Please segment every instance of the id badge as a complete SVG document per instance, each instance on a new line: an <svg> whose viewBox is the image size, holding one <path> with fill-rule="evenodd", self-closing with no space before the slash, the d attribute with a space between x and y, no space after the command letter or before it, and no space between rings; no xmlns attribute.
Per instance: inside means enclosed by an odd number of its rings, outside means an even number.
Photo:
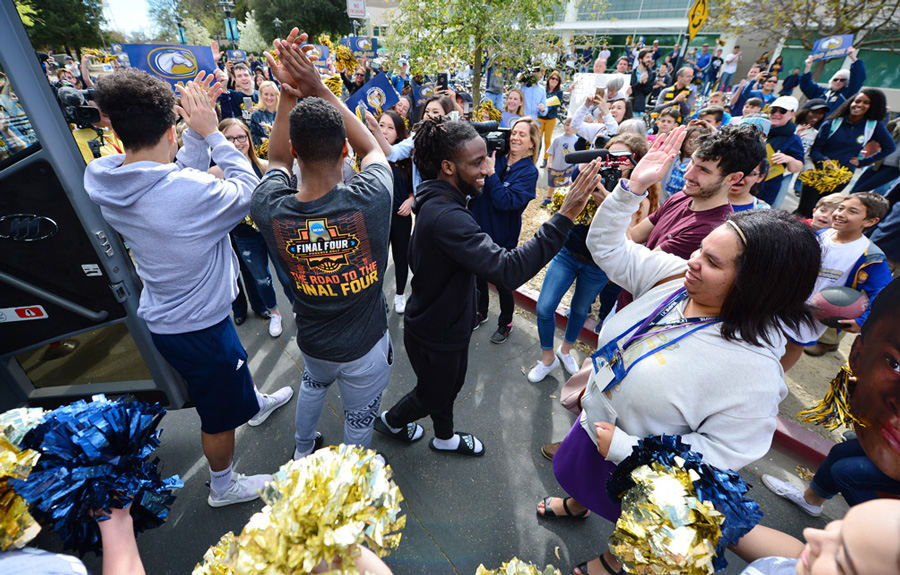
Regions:
<svg viewBox="0 0 900 575"><path fill-rule="evenodd" d="M623 361L621 353L615 340L609 342L592 355L592 360L594 369L593 380L599 390L604 392L609 398L611 395L611 388L620 383L625 376L625 372L623 368Z"/></svg>

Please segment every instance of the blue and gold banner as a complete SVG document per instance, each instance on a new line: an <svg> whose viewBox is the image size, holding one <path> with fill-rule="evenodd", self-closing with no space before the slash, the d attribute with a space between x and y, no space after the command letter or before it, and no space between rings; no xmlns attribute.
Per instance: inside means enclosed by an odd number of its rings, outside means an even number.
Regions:
<svg viewBox="0 0 900 575"><path fill-rule="evenodd" d="M851 34L843 35L831 36L819 39L815 43L811 54L813 61L822 60L826 60L845 57L853 43L854 36Z"/></svg>
<svg viewBox="0 0 900 575"><path fill-rule="evenodd" d="M247 62L247 58L246 51L242 50L227 50L227 57L228 61L232 61L237 63L242 62L244 63Z"/></svg>
<svg viewBox="0 0 900 575"><path fill-rule="evenodd" d="M374 114L380 109L382 111L389 109L399 101L399 97L392 85L389 78L382 72L380 72L354 94L347 99L345 103L350 110L356 110L357 104L361 103L366 107L368 111Z"/></svg>
<svg viewBox="0 0 900 575"><path fill-rule="evenodd" d="M377 57L377 38L361 37L349 37L341 40L341 44L349 47L354 57L358 58L361 56L365 56L370 59Z"/></svg>
<svg viewBox="0 0 900 575"><path fill-rule="evenodd" d="M523 117L518 115L503 111L502 113L500 125L501 128L511 128L512 124L520 118Z"/></svg>
<svg viewBox="0 0 900 575"><path fill-rule="evenodd" d="M314 64L319 71L326 71L327 69L326 61L330 56L330 51L328 47L323 45L314 44L312 50L307 53L307 56L311 59L315 57Z"/></svg>
<svg viewBox="0 0 900 575"><path fill-rule="evenodd" d="M211 75L216 67L211 48L206 46L163 45L145 44L126 44L121 47L127 55L132 66L164 79L173 86L193 79L201 69Z"/></svg>

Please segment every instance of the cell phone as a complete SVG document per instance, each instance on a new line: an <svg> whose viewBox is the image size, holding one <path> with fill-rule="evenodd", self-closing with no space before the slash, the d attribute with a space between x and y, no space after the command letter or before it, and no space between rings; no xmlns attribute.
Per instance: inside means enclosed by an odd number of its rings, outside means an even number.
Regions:
<svg viewBox="0 0 900 575"><path fill-rule="evenodd" d="M243 104L242 117L245 119L249 119L253 111L252 109L254 104L253 103L252 97L245 96L243 99Z"/></svg>
<svg viewBox="0 0 900 575"><path fill-rule="evenodd" d="M449 86L449 77L447 73L437 73L437 87L442 90L447 90Z"/></svg>
<svg viewBox="0 0 900 575"><path fill-rule="evenodd" d="M605 88L603 87L597 87L595 91L595 96L598 97L603 98L605 94Z"/></svg>

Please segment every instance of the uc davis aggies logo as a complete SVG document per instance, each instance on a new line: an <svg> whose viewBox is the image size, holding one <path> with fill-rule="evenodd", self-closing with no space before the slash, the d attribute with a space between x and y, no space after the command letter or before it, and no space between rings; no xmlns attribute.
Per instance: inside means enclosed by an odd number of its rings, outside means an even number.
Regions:
<svg viewBox="0 0 900 575"><path fill-rule="evenodd" d="M341 235L336 226L329 226L326 219L308 220L306 228L299 228L297 238L291 239L286 242L286 251L293 257L300 260L306 260L309 267L326 272L334 272L348 263L347 256L358 249L359 241L355 235Z"/></svg>
<svg viewBox="0 0 900 575"><path fill-rule="evenodd" d="M380 109L386 101L386 96L383 90L378 87L373 87L366 92L366 100L369 106L373 109Z"/></svg>
<svg viewBox="0 0 900 575"><path fill-rule="evenodd" d="M161 77L173 80L191 80L198 72L198 66L195 58L190 50L172 46L164 46L152 50L147 57L149 67L153 72Z"/></svg>

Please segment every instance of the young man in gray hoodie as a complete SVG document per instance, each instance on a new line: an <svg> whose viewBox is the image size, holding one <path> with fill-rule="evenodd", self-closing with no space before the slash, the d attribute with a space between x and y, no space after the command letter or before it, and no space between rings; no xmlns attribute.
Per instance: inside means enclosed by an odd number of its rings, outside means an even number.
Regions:
<svg viewBox="0 0 900 575"><path fill-rule="evenodd" d="M247 355L238 338L228 312L237 293L236 281L238 262L228 239L228 231L248 214L251 193L258 182L250 164L218 130L214 103L222 88L201 74L182 90L181 106L175 106L175 95L167 83L140 70L128 68L102 78L96 86L95 101L108 116L125 149L125 154L102 157L89 164L85 173L85 189L92 200L101 206L102 215L126 240L144 284L137 314L145 321L161 354L184 378L201 419L201 441L210 469L209 506L218 507L252 500L271 475L246 476L232 471L235 428L245 423L260 425L273 411L288 401L294 392L287 386L268 397L257 392L247 365ZM184 147L179 150L175 131L176 108L189 128L183 132ZM225 173L224 181L207 174L212 148L212 158Z"/></svg>

